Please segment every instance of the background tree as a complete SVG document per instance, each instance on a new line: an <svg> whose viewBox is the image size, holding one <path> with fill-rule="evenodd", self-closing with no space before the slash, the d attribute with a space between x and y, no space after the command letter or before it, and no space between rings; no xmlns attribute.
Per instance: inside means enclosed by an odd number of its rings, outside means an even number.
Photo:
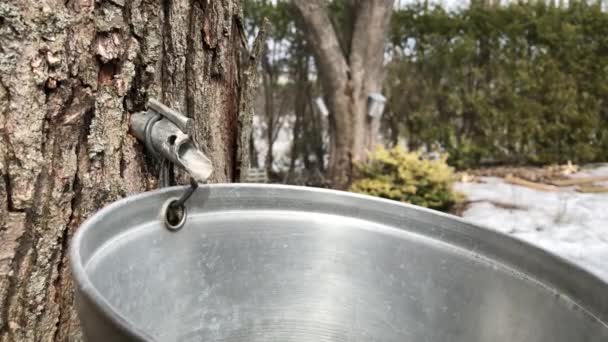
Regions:
<svg viewBox="0 0 608 342"><path fill-rule="evenodd" d="M0 3L0 202L0 341L60 341L77 339L79 334L73 306L72 284L66 257L70 238L81 222L101 207L124 196L156 188L155 168L142 147L128 132L129 114L143 109L147 96L153 96L194 119L196 139L214 163L215 171L212 181L230 182L239 179L248 162L247 151L251 113L249 98L255 84L255 56L248 56L248 66L239 64L245 42L239 0L194 1L88 0L18 0Z"/></svg>
<svg viewBox="0 0 608 342"><path fill-rule="evenodd" d="M290 7L288 3L281 1L276 2L264 0L257 1L245 1L246 25L247 33L249 38L255 37L262 22L266 18L272 23L271 34L265 42L265 52L261 59L260 73L262 81L257 99L257 112L263 127L264 144L266 148L266 153L264 161L264 166L269 177L275 179L275 172L274 168L275 160L274 144L291 108L289 104L292 91L285 81L285 70L290 58L289 52L293 26L293 20L290 14Z"/></svg>
<svg viewBox="0 0 608 342"><path fill-rule="evenodd" d="M319 91L312 66L312 55L302 32L297 26L299 15L296 11L291 0L276 1L260 0L246 0L245 5L246 25L249 39L254 37L263 18L268 18L272 25L266 42L267 46L260 71L262 79L256 102L256 114L258 118L257 134L262 153L266 152L264 159L266 169L270 179L274 181L302 184L324 185L323 177L326 148L324 139L325 131L324 118L315 108L313 99ZM290 151L282 156L273 149L279 134L292 136Z"/></svg>
<svg viewBox="0 0 608 342"><path fill-rule="evenodd" d="M325 140L327 125L326 120L314 104L314 94L320 91L316 81L311 79L313 74L312 66L313 58L301 31L296 31L293 43L294 49L290 66L290 76L293 80L294 96L292 97L295 120L292 133L293 139L288 172L286 181L293 184L304 184L318 186L326 186L324 176L325 166L326 144Z"/></svg>
<svg viewBox="0 0 608 342"><path fill-rule="evenodd" d="M385 47L385 37L393 8L393 0L349 0L332 2L332 6L341 6L341 16L333 20L339 24L334 27L327 6L329 2L322 0L293 0L299 11L309 47L313 51L330 112L330 136L331 142L328 175L333 187L344 189L351 180L353 163L363 159L367 151L376 143L378 122L367 117L366 106L368 93L381 91L384 75L383 66Z"/></svg>
<svg viewBox="0 0 608 342"><path fill-rule="evenodd" d="M606 160L608 148L608 91L605 80L608 76L608 13L596 2L577 1L559 5L555 2L511 3L502 5L496 1L472 1L469 7L450 10L424 1L393 7L388 42L384 47L388 72L382 86L388 101L379 136L394 144L405 141L410 149L441 150L448 152L450 164L459 167L502 164L543 164L571 162L583 163ZM302 183L296 176L311 166L305 156L320 155L322 160L325 149L321 132L325 129L313 101L302 101L307 97L312 98L322 95L331 103L327 89L338 91L327 86L328 72L302 60L313 56L314 47L332 42L338 61L350 73L347 56L352 49L357 3L343 0L322 3L306 2L301 5L316 8L329 24L321 25L325 30L334 31L336 39L318 43L309 39L298 40L300 36L310 37L309 30L298 29L306 26L301 12L289 10L292 1L247 0L253 3L266 3L268 11L280 13L272 22L289 29L272 33L269 42L279 39L286 41L281 67L277 69L284 82L286 92L274 95L294 99L288 103L284 115L294 115L292 157L289 166L291 176L274 180ZM332 145L341 139L349 141L362 135L335 136L344 130L335 130L336 118L331 114ZM281 5L288 10L276 11Z"/></svg>

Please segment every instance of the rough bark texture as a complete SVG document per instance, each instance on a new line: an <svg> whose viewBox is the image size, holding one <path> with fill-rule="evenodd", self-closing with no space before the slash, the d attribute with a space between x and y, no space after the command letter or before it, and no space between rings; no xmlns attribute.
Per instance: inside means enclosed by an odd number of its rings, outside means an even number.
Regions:
<svg viewBox="0 0 608 342"><path fill-rule="evenodd" d="M255 91L259 83L259 74L257 70L259 64L259 60L263 53L267 31L269 26L269 22L265 17L253 45L252 50L248 57L242 76L243 80L240 105L240 112L238 121L238 125L237 162L236 168L238 175L238 180L242 182L248 178L247 172L251 165L251 161L258 156L251 157L255 152L255 147L253 146L252 129L252 124L254 112L254 101Z"/></svg>
<svg viewBox="0 0 608 342"><path fill-rule="evenodd" d="M247 148L238 148L244 141L248 144L251 117L248 97L256 81L251 68L239 69L242 47L242 15L238 0L8 0L0 3L0 341L63 341L81 339L73 306L72 282L66 257L70 237L81 222L101 207L122 197L156 187L155 166L142 147L128 132L129 114L143 109L147 96L153 96L194 118L198 142L216 165L213 181L234 181L238 176L238 167L248 162Z"/></svg>
<svg viewBox="0 0 608 342"><path fill-rule="evenodd" d="M365 159L366 151L374 147L379 124L378 119L370 120L367 115L366 104L368 93L380 91L383 78L383 66L385 38L394 0L351 0L355 15L354 27L345 29L353 34L349 43L341 46L326 9L326 0L295 0L295 4L301 14L307 38L313 51L327 98L330 111L330 133L331 141L328 174L333 186L337 188L345 188L351 180L353 163Z"/></svg>

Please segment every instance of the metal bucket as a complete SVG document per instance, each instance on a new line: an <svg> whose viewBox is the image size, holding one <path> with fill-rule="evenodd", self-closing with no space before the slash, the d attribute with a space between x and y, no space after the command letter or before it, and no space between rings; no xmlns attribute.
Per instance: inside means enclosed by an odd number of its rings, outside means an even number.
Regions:
<svg viewBox="0 0 608 342"><path fill-rule="evenodd" d="M167 230L159 218L159 209L170 198L179 196L184 189L175 187L138 195L115 203L97 213L78 230L71 247L71 260L77 287L77 305L83 330L89 341L433 341L493 342L540 341L556 342L608 341L608 285L565 261L513 238L469 224L451 216L390 201L335 191L283 186L253 185L213 185L200 187L188 203L188 215L186 225L178 231Z"/></svg>

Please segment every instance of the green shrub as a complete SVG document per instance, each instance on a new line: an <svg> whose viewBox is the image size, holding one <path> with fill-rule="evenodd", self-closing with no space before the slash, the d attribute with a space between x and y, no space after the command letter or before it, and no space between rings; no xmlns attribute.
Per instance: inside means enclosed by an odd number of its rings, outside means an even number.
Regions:
<svg viewBox="0 0 608 342"><path fill-rule="evenodd" d="M427 6L425 1L394 9L389 37L396 52L389 63L384 89L388 99L387 106L393 129L406 138L411 149L438 143L450 155L449 164L461 168L500 164L560 164L570 160L577 164L608 161L608 31L608 11L592 2L574 1L562 6L548 1L510 1L503 5L487 6L482 2L470 2L472 6L456 11L448 11L438 6Z"/></svg>
<svg viewBox="0 0 608 342"><path fill-rule="evenodd" d="M446 164L447 155L435 160L424 159L418 152L409 152L404 148L399 146L389 150L380 148L370 155L367 162L357 166L358 179L350 186L350 191L413 204L439 210L447 210L455 204L461 195L452 190L454 178L453 169Z"/></svg>

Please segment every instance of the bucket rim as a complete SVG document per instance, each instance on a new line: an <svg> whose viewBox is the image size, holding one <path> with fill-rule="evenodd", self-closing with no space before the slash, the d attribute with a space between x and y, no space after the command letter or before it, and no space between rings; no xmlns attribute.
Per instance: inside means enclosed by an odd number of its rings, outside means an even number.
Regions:
<svg viewBox="0 0 608 342"><path fill-rule="evenodd" d="M298 192L302 194L318 194L384 206L393 210L403 209L416 212L421 215L412 220L424 223L425 219L437 218L445 222L457 223L459 228L475 234L480 241L495 240L507 247L522 247L529 256L521 260L508 260L513 258L508 255L499 257L485 253L489 248L477 250L480 257L501 265L522 275L527 279L556 292L565 297L591 317L608 329L608 303L598 304L589 300L580 302L580 297L569 293L564 294L564 286L579 295L583 290L592 291L582 284L590 284L595 288L594 293L608 293L608 282L564 257L515 237L494 230L483 225L473 224L457 216L414 205L381 198L338 190L300 186L275 184L235 183L200 184L199 190L204 189L214 192L239 189L259 191ZM139 341L156 341L154 338L139 328L111 305L97 289L86 273L80 253L83 239L87 232L107 215L130 203L161 195L178 195L186 187L182 186L174 186L136 194L120 199L105 206L86 219L77 229L70 243L69 260L74 280L80 296L94 304L96 310L100 311L108 320L129 337ZM542 279L536 274L522 265L526 261L534 261L540 265L544 262L552 263L552 271L559 274L543 274L554 278ZM449 244L450 240L442 241L430 234L422 234L429 238ZM440 229L448 230L446 226L436 225ZM567 281L569 284L559 284L559 281ZM408 229L394 228L409 232ZM459 249L465 247L454 244ZM420 234L416 230L411 233Z"/></svg>

